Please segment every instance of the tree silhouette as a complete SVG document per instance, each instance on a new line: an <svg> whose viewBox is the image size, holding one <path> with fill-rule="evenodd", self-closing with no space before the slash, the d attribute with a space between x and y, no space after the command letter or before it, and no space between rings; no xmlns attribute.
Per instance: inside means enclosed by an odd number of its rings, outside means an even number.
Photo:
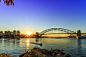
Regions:
<svg viewBox="0 0 86 57"><path fill-rule="evenodd" d="M8 6L13 5L14 7L14 2L13 1L15 0L3 0L6 5ZM1 0L0 1L1 3Z"/></svg>

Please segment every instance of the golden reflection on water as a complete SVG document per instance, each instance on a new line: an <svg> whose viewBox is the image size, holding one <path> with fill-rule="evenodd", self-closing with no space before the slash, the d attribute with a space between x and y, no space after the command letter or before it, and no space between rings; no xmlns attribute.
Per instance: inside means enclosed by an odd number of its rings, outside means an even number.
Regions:
<svg viewBox="0 0 86 57"><path fill-rule="evenodd" d="M27 39L27 44L26 42L27 48L28 50L29 48L29 39Z"/></svg>
<svg viewBox="0 0 86 57"><path fill-rule="evenodd" d="M29 39L26 41L29 42Z"/></svg>

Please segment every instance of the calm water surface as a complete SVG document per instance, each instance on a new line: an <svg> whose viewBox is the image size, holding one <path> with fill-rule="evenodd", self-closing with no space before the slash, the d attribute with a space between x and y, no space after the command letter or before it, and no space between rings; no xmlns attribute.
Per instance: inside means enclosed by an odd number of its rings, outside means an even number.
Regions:
<svg viewBox="0 0 86 57"><path fill-rule="evenodd" d="M37 39L33 38L28 38L30 39L26 38L28 39L24 38L19 39L21 40L15 39L0 39L0 53L7 53L11 55L13 57L18 57L18 56L26 51L33 49L32 48L36 46L41 48L52 49L50 48L54 49L58 48L59 49L63 49L65 53L66 52L68 54L69 54L73 57L86 57L86 39L81 39L77 40L79 39L69 38L40 38L38 42L34 41ZM44 46L34 45L36 44L32 44L29 42L42 43L43 45Z"/></svg>

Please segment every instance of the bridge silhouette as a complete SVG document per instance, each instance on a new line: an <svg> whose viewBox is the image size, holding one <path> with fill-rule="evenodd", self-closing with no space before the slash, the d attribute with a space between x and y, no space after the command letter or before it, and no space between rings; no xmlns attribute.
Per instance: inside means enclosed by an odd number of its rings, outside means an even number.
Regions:
<svg viewBox="0 0 86 57"><path fill-rule="evenodd" d="M56 34L78 34L76 35L81 34L86 34L86 33L81 33L81 31L79 29L77 32L70 30L62 28L49 28L51 29L47 29L41 32L40 33L36 32L36 36L39 37L41 37L43 35ZM51 33L45 34L48 32L53 30L56 30L66 32L64 33ZM79 34L78 32L79 30Z"/></svg>
<svg viewBox="0 0 86 57"><path fill-rule="evenodd" d="M73 31L67 29L61 28L49 28L51 29L47 29L39 33L42 35L43 35L47 32L54 30L62 31L66 33L56 33L59 34L77 34L75 33L77 32ZM57 34L55 33L49 33L52 34Z"/></svg>

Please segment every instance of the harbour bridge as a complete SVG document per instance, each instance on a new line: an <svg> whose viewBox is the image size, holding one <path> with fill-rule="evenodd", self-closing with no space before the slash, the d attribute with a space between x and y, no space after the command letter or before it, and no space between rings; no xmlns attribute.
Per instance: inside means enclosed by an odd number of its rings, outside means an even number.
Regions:
<svg viewBox="0 0 86 57"><path fill-rule="evenodd" d="M47 29L41 32L40 33L36 32L36 36L39 37L41 37L43 35L56 34L72 34L70 35L74 34L77 34L77 36L81 36L81 34L86 34L86 33L81 33L81 31L79 29L77 32L70 30L62 28L49 28L51 29ZM48 32L53 30L56 30L66 32L64 33L51 33L45 34Z"/></svg>

